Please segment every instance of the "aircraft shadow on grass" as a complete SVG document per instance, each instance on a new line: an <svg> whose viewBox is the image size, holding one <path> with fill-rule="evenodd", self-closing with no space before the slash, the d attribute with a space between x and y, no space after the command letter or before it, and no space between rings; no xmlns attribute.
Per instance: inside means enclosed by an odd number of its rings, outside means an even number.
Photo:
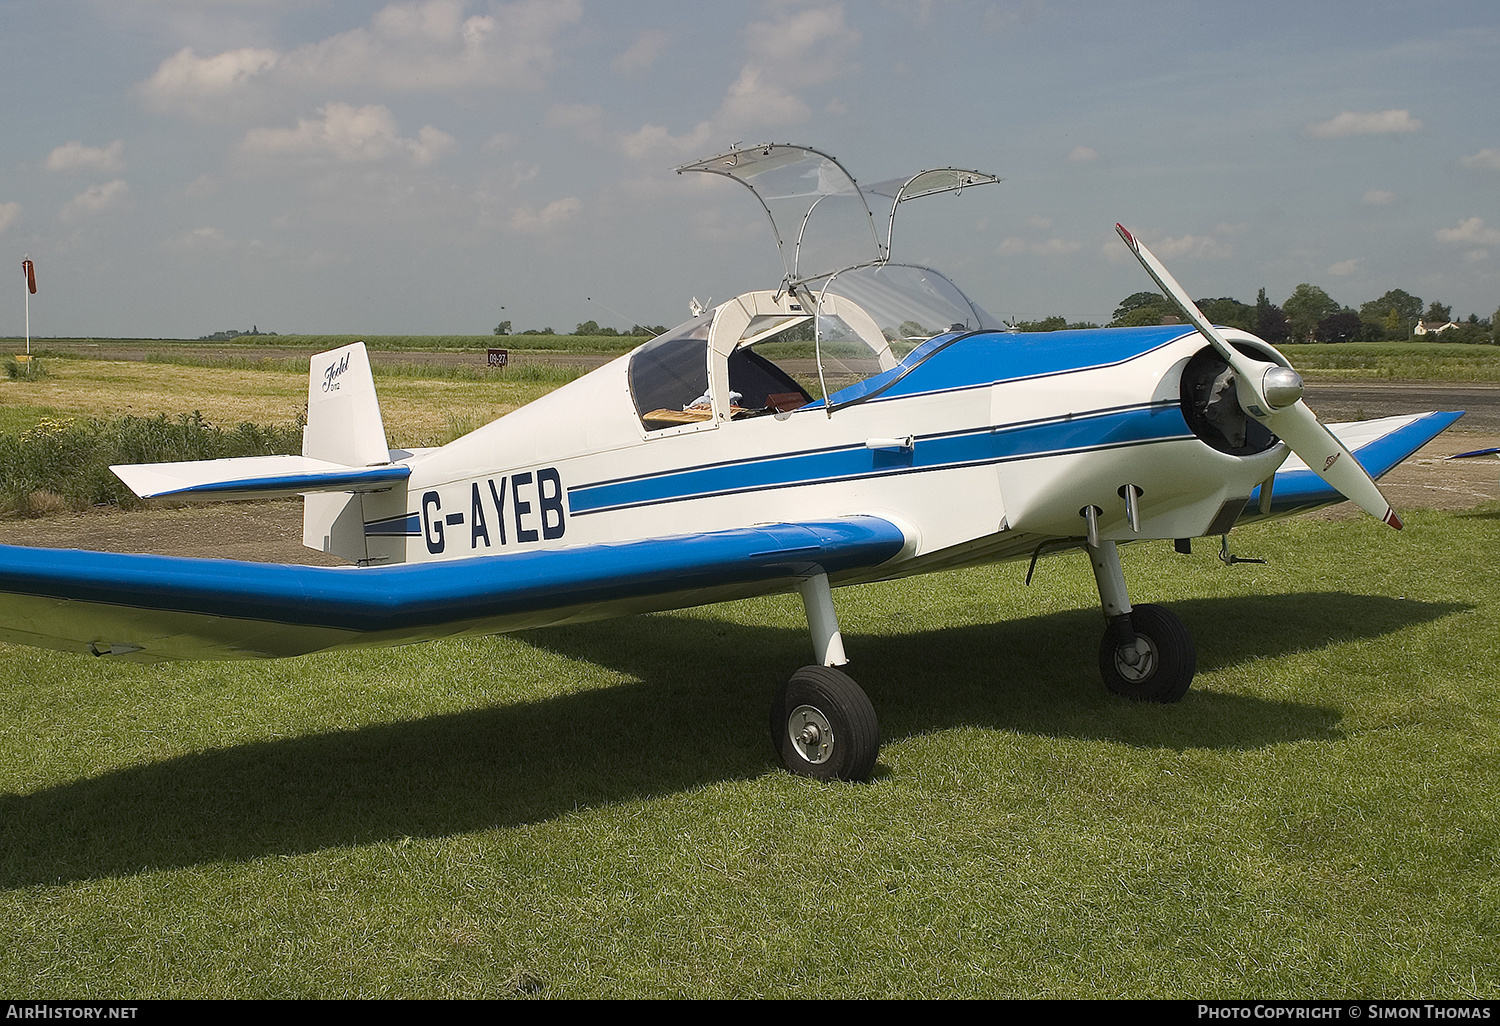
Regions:
<svg viewBox="0 0 1500 1026"><path fill-rule="evenodd" d="M778 762L767 737L764 682L798 664L807 641L803 630L736 624L697 615L618 620L528 632L529 644L626 673L637 682L536 701L215 750L127 768L25 795L0 795L0 887L9 889L414 837L432 837L542 821L584 806L611 804L774 772ZM850 645L890 741L964 725L1047 737L1098 738L1141 747L1245 749L1294 740L1336 737L1340 712L1333 708L1195 689L1181 705L1135 704L1108 694L1097 681L1097 611L1075 610L991 624L877 636L853 634ZM1462 604L1336 593L1295 596L1319 612L1314 616L1289 615L1288 596L1213 598L1178 603L1184 620L1213 642L1198 655L1200 671L1244 666L1247 678L1259 673L1257 660L1385 634L1465 610ZM1227 624L1275 624L1274 631L1223 629Z"/></svg>

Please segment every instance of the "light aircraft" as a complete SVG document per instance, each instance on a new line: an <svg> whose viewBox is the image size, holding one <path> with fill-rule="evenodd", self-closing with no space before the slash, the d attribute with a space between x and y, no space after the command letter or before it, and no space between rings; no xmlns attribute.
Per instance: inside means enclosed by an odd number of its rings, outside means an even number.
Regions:
<svg viewBox="0 0 1500 1026"><path fill-rule="evenodd" d="M1302 380L1277 350L1246 332L1212 326L1147 248L1121 227L1122 239L1190 322L1184 325L1024 334L1009 332L937 271L890 259L896 211L909 200L996 183L995 176L948 167L861 188L834 158L804 146L742 146L677 171L722 175L749 188L769 216L785 272L780 284L711 307L625 356L443 447L390 450L362 343L313 357L302 455L114 467L139 496L201 501L304 495L304 543L356 565L316 567L10 547L0 550L0 638L121 660L273 658L341 647L394 645L446 636L503 632L796 590L804 604L815 660L783 683L771 706L772 740L789 770L818 778L867 779L878 755L878 721L868 697L849 677L832 588L1081 548L1091 562L1106 623L1098 660L1106 686L1127 697L1166 702L1181 699L1195 674L1195 644L1180 619L1162 607L1131 604L1116 546L1127 541L1225 536L1234 526L1350 498L1392 526L1401 525L1373 482L1461 415L1434 413L1324 428L1301 400Z"/></svg>

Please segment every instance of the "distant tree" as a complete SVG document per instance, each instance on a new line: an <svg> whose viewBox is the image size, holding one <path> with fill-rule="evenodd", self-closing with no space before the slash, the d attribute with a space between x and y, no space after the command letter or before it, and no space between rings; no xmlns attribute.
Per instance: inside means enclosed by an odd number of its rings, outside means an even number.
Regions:
<svg viewBox="0 0 1500 1026"><path fill-rule="evenodd" d="M1414 323L1422 317L1422 300L1399 289L1394 289L1387 292L1379 298L1361 305L1359 312L1361 317L1368 320L1385 320L1393 310L1400 321Z"/></svg>
<svg viewBox="0 0 1500 1026"><path fill-rule="evenodd" d="M1212 299L1199 299L1196 304L1210 322L1216 325L1228 326L1254 332L1256 324L1256 308L1227 297Z"/></svg>
<svg viewBox="0 0 1500 1026"><path fill-rule="evenodd" d="M1443 305L1435 300L1430 303L1424 319L1430 323L1446 323L1450 321L1452 308L1450 305Z"/></svg>
<svg viewBox="0 0 1500 1026"><path fill-rule="evenodd" d="M494 334L498 336L505 336L510 334L512 325L511 320L506 320L500 322L494 330Z"/></svg>
<svg viewBox="0 0 1500 1026"><path fill-rule="evenodd" d="M1162 318L1173 309L1165 297L1157 292L1138 292L1122 300L1114 312L1110 326L1131 326L1161 323Z"/></svg>
<svg viewBox="0 0 1500 1026"><path fill-rule="evenodd" d="M1289 327L1287 317L1282 309L1268 300L1263 287L1258 292L1255 316L1254 333L1263 339L1274 344L1286 341L1289 336Z"/></svg>
<svg viewBox="0 0 1500 1026"><path fill-rule="evenodd" d="M1361 337L1364 325L1358 314L1351 310L1345 309L1329 315L1318 322L1314 334L1317 341L1321 342L1338 343L1354 341Z"/></svg>
<svg viewBox="0 0 1500 1026"><path fill-rule="evenodd" d="M1049 332L1064 329L1067 325L1066 318L1055 315L1036 321L1028 321L1018 322L1014 325L1020 332Z"/></svg>
<svg viewBox="0 0 1500 1026"><path fill-rule="evenodd" d="M1297 286L1292 295L1282 305L1289 323L1290 336L1293 341L1305 341L1312 338L1320 321L1340 311L1341 306L1319 287L1303 282Z"/></svg>

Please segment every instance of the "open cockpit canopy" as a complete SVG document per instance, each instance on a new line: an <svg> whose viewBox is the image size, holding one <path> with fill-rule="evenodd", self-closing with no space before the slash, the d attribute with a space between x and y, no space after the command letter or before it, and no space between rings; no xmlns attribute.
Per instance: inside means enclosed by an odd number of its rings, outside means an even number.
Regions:
<svg viewBox="0 0 1500 1026"><path fill-rule="evenodd" d="M734 179L751 190L769 217L784 266L785 282L793 285L849 269L890 260L895 214L901 203L914 199L1000 181L998 177L976 171L952 168L933 169L861 187L835 158L810 148L786 144L763 144L751 147L739 147L713 157L679 166L678 173L692 171L717 174Z"/></svg>

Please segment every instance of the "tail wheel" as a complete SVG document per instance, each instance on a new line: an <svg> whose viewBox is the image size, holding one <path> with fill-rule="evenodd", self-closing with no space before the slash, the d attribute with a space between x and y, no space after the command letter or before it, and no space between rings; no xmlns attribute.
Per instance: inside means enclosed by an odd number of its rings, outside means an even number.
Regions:
<svg viewBox="0 0 1500 1026"><path fill-rule="evenodd" d="M1179 701L1187 692L1196 670L1196 655L1194 642L1187 628L1177 616L1165 608L1154 605L1136 605L1129 616L1136 640L1128 642L1119 630L1113 627L1107 630L1101 645L1099 658L1101 675L1110 691L1133 699L1165 703Z"/></svg>
<svg viewBox="0 0 1500 1026"><path fill-rule="evenodd" d="M770 710L771 739L788 771L822 780L867 780L872 772L880 749L877 717L869 698L851 678L833 667L806 666L794 673L780 688Z"/></svg>

